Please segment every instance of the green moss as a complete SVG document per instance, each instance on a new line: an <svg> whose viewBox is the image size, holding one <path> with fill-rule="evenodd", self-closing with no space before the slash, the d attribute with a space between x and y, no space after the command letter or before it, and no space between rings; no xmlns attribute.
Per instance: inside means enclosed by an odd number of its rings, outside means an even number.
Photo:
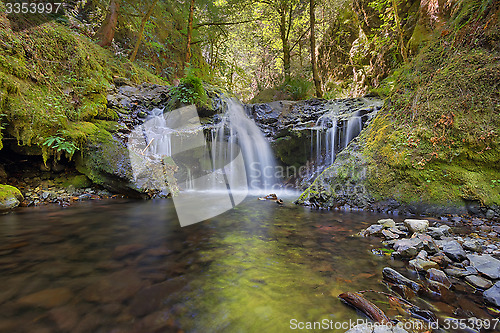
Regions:
<svg viewBox="0 0 500 333"><path fill-rule="evenodd" d="M19 145L42 145L48 137L61 134L67 139L72 141L81 148L97 128L88 124L98 119L109 120L117 120L118 116L114 111L107 108L106 94L113 81L113 76L128 77L134 83L148 82L158 84L165 84L163 80L125 60L116 58L111 52L100 47L84 36L80 35L57 23L52 22L43 24L18 32L13 32L5 25L0 25L0 37L2 41L0 45L0 112L7 115L8 125L6 130L19 141Z"/></svg>
<svg viewBox="0 0 500 333"><path fill-rule="evenodd" d="M67 187L69 186L73 186L78 189L81 188L87 188L91 186L92 182L84 175L78 175L68 179L63 182L63 186Z"/></svg>
<svg viewBox="0 0 500 333"><path fill-rule="evenodd" d="M20 191L16 188L12 186L8 185L0 185L0 210L6 210L14 208L18 206L19 204L23 199L23 197Z"/></svg>

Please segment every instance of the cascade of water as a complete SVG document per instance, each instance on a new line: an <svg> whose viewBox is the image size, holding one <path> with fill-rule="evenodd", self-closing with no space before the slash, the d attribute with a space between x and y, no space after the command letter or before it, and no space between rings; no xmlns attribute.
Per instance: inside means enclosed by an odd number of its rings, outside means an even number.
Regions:
<svg viewBox="0 0 500 333"><path fill-rule="evenodd" d="M227 190L229 186L232 190L249 189L270 189L276 182L274 175L275 169L275 162L269 143L252 119L247 116L241 103L233 99L226 100L227 108L219 123L209 128L202 126L197 117L198 125L189 123L193 118L185 123L172 127L176 122L176 116L169 112L163 114L163 109L152 109L152 116L142 127L141 133L135 133L137 137L136 141L142 141L138 150L139 154L151 156L159 160L167 156L171 156L179 168L178 183L181 189L192 190Z"/></svg>
<svg viewBox="0 0 500 333"><path fill-rule="evenodd" d="M222 120L217 126L212 129L212 156L214 162L221 161L231 161L235 159L240 150L243 155L247 179L249 188L254 189L263 189L270 188L277 182L274 176L275 164L274 158L269 143L264 136L253 120L247 116L241 103L232 98L227 101L227 110ZM229 176L234 177L236 173L232 172ZM214 154L217 150L219 155ZM220 147L226 147L221 150Z"/></svg>
<svg viewBox="0 0 500 333"><path fill-rule="evenodd" d="M316 125L311 131L311 151L311 155L317 166L323 166L319 170L333 163L337 155L342 149L346 148L353 139L359 135L363 127L363 115L362 110L367 110L380 107L381 102L376 100L370 100L365 98L361 98L356 101L350 103L340 100L332 102L329 106L329 110L325 113L317 120ZM354 107L351 103L355 103Z"/></svg>

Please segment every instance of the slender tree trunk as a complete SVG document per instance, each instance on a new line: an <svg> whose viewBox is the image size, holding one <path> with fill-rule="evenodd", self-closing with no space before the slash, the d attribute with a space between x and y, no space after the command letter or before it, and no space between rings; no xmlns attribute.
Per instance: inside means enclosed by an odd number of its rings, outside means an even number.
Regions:
<svg viewBox="0 0 500 333"><path fill-rule="evenodd" d="M143 36L144 29L147 22L152 13L154 8L159 0L154 0L148 11L142 19L140 27L137 41L133 51L131 55L130 60L131 62L135 61L139 47L141 43Z"/></svg>
<svg viewBox="0 0 500 333"><path fill-rule="evenodd" d="M312 69L313 75L313 79L316 91L316 97L321 98L323 94L321 87L321 82L318 73L317 69L316 56L315 30L315 0L310 0L310 36L311 58Z"/></svg>
<svg viewBox="0 0 500 333"><path fill-rule="evenodd" d="M111 45L111 43L114 37L116 26L117 26L119 9L121 0L110 0L110 1L106 17L101 26L95 35L94 38L98 40L98 45L103 47Z"/></svg>
<svg viewBox="0 0 500 333"><path fill-rule="evenodd" d="M190 6L188 22L187 37L186 58L186 63L190 63L191 57L191 48L192 36L193 24L194 10L194 6L195 0L191 0L190 2Z"/></svg>
<svg viewBox="0 0 500 333"><path fill-rule="evenodd" d="M288 81L290 78L290 47L288 38L287 33L287 13L285 9L283 9L281 13L280 35L282 43L283 50L283 54L284 70L285 81Z"/></svg>

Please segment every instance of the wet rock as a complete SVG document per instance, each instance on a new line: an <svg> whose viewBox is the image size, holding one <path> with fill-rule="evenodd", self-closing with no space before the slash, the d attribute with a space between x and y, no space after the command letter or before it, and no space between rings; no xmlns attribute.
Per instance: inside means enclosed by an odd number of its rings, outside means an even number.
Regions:
<svg viewBox="0 0 500 333"><path fill-rule="evenodd" d="M435 262L441 267L447 267L448 264L452 262L447 256L442 253L438 253L429 258L430 260Z"/></svg>
<svg viewBox="0 0 500 333"><path fill-rule="evenodd" d="M9 210L14 208L18 206L24 199L20 191L16 188L12 186L6 185L0 185L0 211Z"/></svg>
<svg viewBox="0 0 500 333"><path fill-rule="evenodd" d="M394 249L404 257L409 258L415 257L418 253L418 251L422 249L423 245L422 241L419 239L414 238L412 239L405 239L399 240L394 243Z"/></svg>
<svg viewBox="0 0 500 333"><path fill-rule="evenodd" d="M477 269L480 273L492 279L500 279L500 260L496 259L490 255L468 255L467 257L473 267Z"/></svg>
<svg viewBox="0 0 500 333"><path fill-rule="evenodd" d="M382 235L387 239L395 239L399 238L399 235L395 234L388 230L382 230Z"/></svg>
<svg viewBox="0 0 500 333"><path fill-rule="evenodd" d="M27 306L47 308L51 308L59 306L64 304L68 302L73 296L72 292L67 288L55 288L51 289L47 289L31 294L22 297L18 299L17 303L23 306Z"/></svg>
<svg viewBox="0 0 500 333"><path fill-rule="evenodd" d="M392 227L388 229L390 231L395 234L402 236L406 236L407 233L406 232L401 230L397 227Z"/></svg>
<svg viewBox="0 0 500 333"><path fill-rule="evenodd" d="M405 221L404 219L404 224L408 229L410 232L414 233L416 232L421 233L425 233L427 230L429 226L429 221L427 220L407 219Z"/></svg>
<svg viewBox="0 0 500 333"><path fill-rule="evenodd" d="M409 262L410 266L414 268L416 270L420 272L424 272L432 268L438 269L439 265L435 262L433 261L423 260L419 258L417 258L410 261Z"/></svg>
<svg viewBox="0 0 500 333"><path fill-rule="evenodd" d="M482 246L480 242L476 240L469 240L467 241L466 241L462 244L464 249L467 250L475 252L481 252L482 250Z"/></svg>
<svg viewBox="0 0 500 333"><path fill-rule="evenodd" d="M59 330L66 331L71 331L76 325L78 323L79 317L78 313L74 307L70 306L65 306L61 307L55 308L49 311L49 316L56 324Z"/></svg>
<svg viewBox="0 0 500 333"><path fill-rule="evenodd" d="M497 281L494 285L483 293L483 297L489 302L494 305L498 307L500 307L500 281Z"/></svg>
<svg viewBox="0 0 500 333"><path fill-rule="evenodd" d="M444 270L448 275L459 278L460 277L468 276L469 275L473 275L477 274L477 270L472 267L467 267L466 269L462 269L455 267L451 267Z"/></svg>
<svg viewBox="0 0 500 333"><path fill-rule="evenodd" d="M393 269L388 267L385 267L382 272L384 279L385 280L392 283L405 285L417 293L423 290L423 286L418 283L411 280L405 277L401 274Z"/></svg>
<svg viewBox="0 0 500 333"><path fill-rule="evenodd" d="M490 288L493 284L491 281L476 275L470 275L465 277L465 280L474 286L474 287L482 289L486 289Z"/></svg>
<svg viewBox="0 0 500 333"><path fill-rule="evenodd" d="M442 249L445 254L452 260L459 262L464 260L466 258L466 254L463 248L457 241L453 240L453 241L444 242L442 245Z"/></svg>
<svg viewBox="0 0 500 333"><path fill-rule="evenodd" d="M112 257L116 259L122 258L128 255L133 254L138 252L146 247L145 245L136 243L137 244L130 244L117 246L114 250Z"/></svg>
<svg viewBox="0 0 500 333"><path fill-rule="evenodd" d="M130 309L130 313L135 316L143 316L158 310L162 303L170 294L183 288L187 282L184 277L177 277L158 284L155 284L142 290L135 295L131 303Z"/></svg>
<svg viewBox="0 0 500 333"><path fill-rule="evenodd" d="M438 282L442 284L447 288L449 289L452 285L451 281L449 279L445 273L442 270L434 268L430 268L427 272L426 276L428 280L434 281Z"/></svg>
<svg viewBox="0 0 500 333"><path fill-rule="evenodd" d="M442 239L442 238L450 235L450 227L446 225L443 225L439 227L429 227L427 233L432 237L436 239Z"/></svg>
<svg viewBox="0 0 500 333"><path fill-rule="evenodd" d="M389 228L397 226L396 225L395 221L392 219L382 219L377 221L377 222L385 228Z"/></svg>
<svg viewBox="0 0 500 333"><path fill-rule="evenodd" d="M86 288L82 293L84 299L91 302L106 303L121 302L135 295L142 287L142 283L134 270L126 269L103 277L98 281Z"/></svg>
<svg viewBox="0 0 500 333"><path fill-rule="evenodd" d="M382 225L379 225L373 224L364 231L364 236L372 236L381 235L384 228Z"/></svg>

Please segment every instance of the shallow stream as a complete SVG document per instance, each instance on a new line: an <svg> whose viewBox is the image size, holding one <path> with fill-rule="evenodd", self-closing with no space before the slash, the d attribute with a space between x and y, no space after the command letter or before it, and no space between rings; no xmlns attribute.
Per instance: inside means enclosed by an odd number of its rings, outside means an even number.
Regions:
<svg viewBox="0 0 500 333"><path fill-rule="evenodd" d="M340 302L336 296L342 292L365 290L388 291L381 281L382 267L391 266L402 271L403 263L372 254L371 250L380 247L380 240L350 236L385 216L365 212L315 211L292 204L292 198L285 198L285 206L249 197L241 205L219 216L181 229L171 200L133 201L101 201L82 203L63 209L56 207L21 208L0 218L0 332L291 332L291 321L297 323L327 319L336 322L355 321L364 317ZM483 317L487 314L474 299L458 297L464 305L432 303L427 304L443 315L451 314L459 306L468 315ZM384 296L373 294L369 298L386 310L389 306ZM388 309L388 315L393 317L398 313Z"/></svg>

